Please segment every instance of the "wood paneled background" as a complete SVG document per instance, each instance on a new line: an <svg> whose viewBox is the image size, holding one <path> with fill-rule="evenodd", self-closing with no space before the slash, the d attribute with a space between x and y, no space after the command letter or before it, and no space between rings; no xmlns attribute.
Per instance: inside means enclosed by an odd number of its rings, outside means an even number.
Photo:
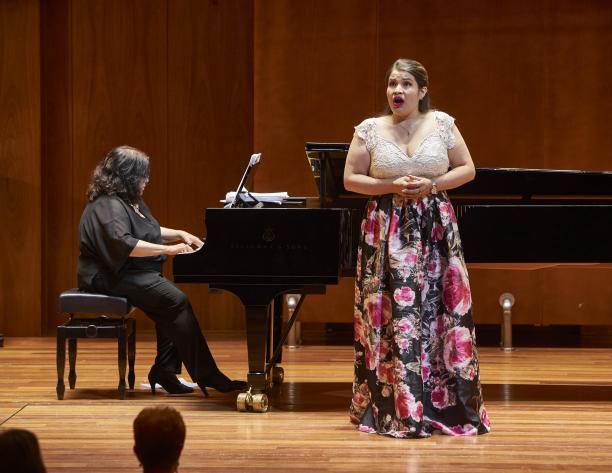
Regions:
<svg viewBox="0 0 612 473"><path fill-rule="evenodd" d="M87 2L63 0L57 2L42 2L41 24L42 28L43 151L42 157L45 191L43 233L44 254L41 281L44 299L41 323L44 331L51 332L63 318L57 311L57 294L76 284L75 268L78 257L77 236L79 218L86 200L85 193L92 169L108 150L123 143L143 149L151 158L151 180L144 197L163 226L186 229L198 235L204 235L203 209L218 205L219 198L237 183L252 151L253 107L253 4L248 1L151 0L147 1L100 0ZM242 326L243 311L238 299L228 294L210 294L205 287L184 285L204 328L222 328ZM140 327L153 327L141 314Z"/></svg>
<svg viewBox="0 0 612 473"><path fill-rule="evenodd" d="M257 191L287 190L296 196L317 194L302 148L305 141L350 142L354 125L386 108L384 74L396 57L419 59L429 71L432 105L455 116L477 166L612 170L612 135L607 118L612 112L612 93L607 76L612 73L612 2L597 0L488 1L478 0L416 2L403 0L303 1L270 0L255 10L255 147L265 156L256 178ZM513 319L518 323L612 323L612 270L563 268L534 271L470 270L477 323L498 323L500 319L499 294L508 291L517 296ZM327 296L309 296L302 310L302 320L352 321L353 283L345 280L339 287L329 287Z"/></svg>
<svg viewBox="0 0 612 473"><path fill-rule="evenodd" d="M612 94L608 79L612 74L612 3L605 0L486 1L338 0L108 0L76 1L7 0L0 3L0 190L1 243L0 331L10 335L50 334L62 319L57 312L57 293L75 285L76 235L90 171L110 148L124 143L139 147L152 157L152 178L145 197L162 224L204 234L203 212L235 185L251 152L262 151L264 157L253 182L257 191L287 190L293 195L315 195L316 191L303 151L304 141L349 142L354 124L384 110L384 72L396 57L418 58L429 70L433 105L454 115L478 166L492 166L610 170ZM551 269L536 271L471 270L477 322L499 321L498 295L508 289L516 295L515 321L534 323L611 323L611 271L598 269ZM188 285L187 290L204 328L227 329L243 327L242 309L235 297ZM309 296L302 320L352 321L352 281L347 280L324 296Z"/></svg>
<svg viewBox="0 0 612 473"><path fill-rule="evenodd" d="M39 3L35 0L24 1L10 0L0 3L0 223L2 227L0 234L0 333L21 335L37 335L41 334L41 212L41 159L40 62L40 50Z"/></svg>

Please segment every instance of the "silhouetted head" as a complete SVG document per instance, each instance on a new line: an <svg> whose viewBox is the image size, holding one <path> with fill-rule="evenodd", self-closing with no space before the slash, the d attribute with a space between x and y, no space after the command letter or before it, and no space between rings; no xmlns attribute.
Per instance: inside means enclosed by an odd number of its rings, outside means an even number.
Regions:
<svg viewBox="0 0 612 473"><path fill-rule="evenodd" d="M28 430L20 429L9 429L0 432L0 470L13 473L47 473L42 459L38 441L36 435Z"/></svg>
<svg viewBox="0 0 612 473"><path fill-rule="evenodd" d="M172 472L178 468L178 461L185 442L186 430L181 414L174 408L167 406L144 408L135 419L133 424L134 438L134 452L145 470L167 471Z"/></svg>

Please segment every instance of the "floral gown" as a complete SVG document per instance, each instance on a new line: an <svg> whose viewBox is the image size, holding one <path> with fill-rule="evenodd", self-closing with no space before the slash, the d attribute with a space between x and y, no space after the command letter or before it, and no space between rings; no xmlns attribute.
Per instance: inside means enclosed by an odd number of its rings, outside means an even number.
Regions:
<svg viewBox="0 0 612 473"><path fill-rule="evenodd" d="M359 426L360 431L384 434L396 437L428 437L435 431L451 435L474 435L488 432L490 427L481 392L470 288L454 211L446 193L440 192L415 203L398 195L383 195L369 200L362 226L362 235L358 253L354 322L355 374L350 412L351 421ZM409 174L427 177L434 177L446 173L449 164L447 150L455 146L452 117L440 111L433 111L437 130L424 138L412 157L408 157L394 144L377 133L376 119L367 119L356 127L356 135L364 141L371 156L370 175L374 177L396 177Z"/></svg>

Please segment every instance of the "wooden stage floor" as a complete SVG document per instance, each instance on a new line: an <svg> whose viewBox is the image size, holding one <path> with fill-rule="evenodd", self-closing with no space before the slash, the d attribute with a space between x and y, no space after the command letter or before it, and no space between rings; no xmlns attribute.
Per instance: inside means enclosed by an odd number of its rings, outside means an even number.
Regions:
<svg viewBox="0 0 612 473"><path fill-rule="evenodd" d="M179 409L187 425L187 437L179 472L252 472L275 471L391 472L570 471L612 471L612 348L524 348L508 354L491 347L480 347L483 389L493 428L489 435L465 438L436 435L428 439L400 440L357 432L348 421L347 408L350 397L352 374L352 346L306 346L284 352L285 383L274 392L271 411L265 414L240 413L235 410L235 395L224 395L212 390L208 400L199 393L180 397L169 397L140 389L154 355L154 343L149 337L137 340L136 389L122 401L117 398L116 344L109 340L80 340L75 391L66 390L65 401L56 400L55 338L8 338L0 353L0 422L3 427L27 428L38 434L48 472L140 472L132 450L132 420L143 407L164 403ZM207 335L220 367L229 375L243 379L247 370L246 344L240 335Z"/></svg>

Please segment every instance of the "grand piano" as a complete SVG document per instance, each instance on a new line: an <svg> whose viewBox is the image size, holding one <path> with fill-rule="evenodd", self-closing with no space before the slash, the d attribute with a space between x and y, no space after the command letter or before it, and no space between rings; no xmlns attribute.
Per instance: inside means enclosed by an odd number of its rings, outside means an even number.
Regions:
<svg viewBox="0 0 612 473"><path fill-rule="evenodd" d="M274 208L210 208L205 211L206 245L195 253L175 256L173 263L174 280L178 283L206 283L212 289L223 289L236 294L245 306L249 370L247 378L250 391L238 394L237 407L242 411L266 412L268 408L267 393L273 383L282 383L283 371L279 365L282 355L282 345L307 294L324 294L326 285L337 284L340 278L354 276L360 223L367 198L344 190L342 179L348 144L306 143L306 154L320 194L317 198L292 199L287 205ZM612 226L612 172L567 171L563 170L478 168L475 180L449 193L457 214L466 260L473 265L527 264L542 266L564 263L612 264L612 253L609 237ZM303 296L284 328L282 324L282 294L295 293Z"/></svg>

